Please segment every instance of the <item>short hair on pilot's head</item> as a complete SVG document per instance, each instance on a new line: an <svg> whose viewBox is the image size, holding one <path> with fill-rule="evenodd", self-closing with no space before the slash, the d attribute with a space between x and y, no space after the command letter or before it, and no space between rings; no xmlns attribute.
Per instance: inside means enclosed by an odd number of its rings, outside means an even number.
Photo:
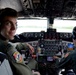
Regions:
<svg viewBox="0 0 76 75"><path fill-rule="evenodd" d="M8 8L8 7L0 10L0 24L6 16L17 17L18 17L18 14L16 10L12 8Z"/></svg>
<svg viewBox="0 0 76 75"><path fill-rule="evenodd" d="M76 40L76 25L73 29L72 34L72 38Z"/></svg>

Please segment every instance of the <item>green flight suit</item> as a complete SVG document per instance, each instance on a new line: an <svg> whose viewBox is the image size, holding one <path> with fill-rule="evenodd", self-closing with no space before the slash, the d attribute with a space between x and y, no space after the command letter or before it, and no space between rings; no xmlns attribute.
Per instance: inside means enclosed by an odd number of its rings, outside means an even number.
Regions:
<svg viewBox="0 0 76 75"><path fill-rule="evenodd" d="M60 70L60 68L63 69L68 69L66 70L70 69L74 69L73 70L76 75L76 49L70 53L65 59L65 57L61 59L61 60L57 65Z"/></svg>
<svg viewBox="0 0 76 75"><path fill-rule="evenodd" d="M27 46L24 44L19 44L15 46L12 46L14 45L10 43L2 40L0 40L0 51L4 53L8 56L8 59L9 61L14 74L15 75L33 75L30 67L25 64L23 59L21 55L17 50L18 49L19 50L24 48L25 50ZM26 46L23 46L24 45ZM32 64L31 63L31 65L32 65Z"/></svg>

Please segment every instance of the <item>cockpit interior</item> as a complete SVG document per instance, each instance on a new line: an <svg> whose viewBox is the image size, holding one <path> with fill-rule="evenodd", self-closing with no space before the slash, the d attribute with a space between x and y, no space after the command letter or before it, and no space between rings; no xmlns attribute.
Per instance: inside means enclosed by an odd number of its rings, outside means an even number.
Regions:
<svg viewBox="0 0 76 75"><path fill-rule="evenodd" d="M58 73L58 72L57 68L56 63L62 59L67 52L71 52L73 51L75 47L72 40L72 31L73 29L76 25L76 0L0 0L0 9L8 7L13 8L18 11L18 16L17 23L18 25L17 30L15 35L14 40L9 40L13 43L22 42L30 43L29 44L34 47L35 53L34 51L33 57L38 63L37 71L39 71L41 75L76 75L72 73L72 71L67 74L63 74L62 71ZM1 59L0 66L0 71L1 69L0 75L13 75L10 66L8 66L7 62L9 61L3 59ZM25 63L29 61L27 59L31 58L31 55L26 53L23 49L21 52L21 53L25 61ZM2 65L4 65L5 62L10 72L7 72L10 74L6 74L6 70L4 74L2 74L2 71L5 70L5 68L1 66ZM58 58L58 60L54 59L53 56L57 56ZM2 64L1 64L3 61L4 60L4 63ZM3 55L2 54L1 52L0 55ZM3 56L5 57L4 53ZM65 72L64 70L63 72Z"/></svg>

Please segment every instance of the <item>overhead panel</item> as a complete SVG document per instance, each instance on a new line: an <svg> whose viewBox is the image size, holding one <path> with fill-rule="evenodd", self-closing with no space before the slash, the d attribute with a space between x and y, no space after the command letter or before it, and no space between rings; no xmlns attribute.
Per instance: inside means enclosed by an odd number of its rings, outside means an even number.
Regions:
<svg viewBox="0 0 76 75"><path fill-rule="evenodd" d="M32 14L33 14L33 8L32 1L30 0L20 0L22 4L25 14L29 15Z"/></svg>
<svg viewBox="0 0 76 75"><path fill-rule="evenodd" d="M26 15L30 16L31 14L31 16L44 17L54 17L52 18L59 17L71 17L76 18L76 0L0 0L0 9L7 7L10 7L15 9L20 12L21 10L22 15Z"/></svg>
<svg viewBox="0 0 76 75"><path fill-rule="evenodd" d="M63 16L68 17L76 16L76 0L68 0L64 2L63 12Z"/></svg>
<svg viewBox="0 0 76 75"><path fill-rule="evenodd" d="M48 16L46 17L51 16L59 16L63 6L63 1L65 0L33 0L33 4L35 13L35 16Z"/></svg>
<svg viewBox="0 0 76 75"><path fill-rule="evenodd" d="M32 0L34 9L35 14L34 12L35 16L45 16L50 17L48 16L53 17L69 17L76 16L76 0Z"/></svg>

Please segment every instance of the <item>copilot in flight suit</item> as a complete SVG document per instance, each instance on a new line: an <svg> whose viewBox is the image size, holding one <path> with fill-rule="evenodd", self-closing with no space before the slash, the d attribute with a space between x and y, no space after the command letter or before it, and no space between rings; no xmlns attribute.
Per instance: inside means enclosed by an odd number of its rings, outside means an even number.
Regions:
<svg viewBox="0 0 76 75"><path fill-rule="evenodd" d="M28 66L25 64L23 59L21 55L17 50L23 49L27 50L25 49L28 48L25 43L18 44L15 48L15 46L13 46L13 44L6 41L5 42L5 38L1 35L0 36L0 52L1 52L5 53L8 57L8 59L9 61L14 74L15 75L33 75L31 70L30 66L33 67L37 65L34 65L38 63L34 60L31 60L33 61L29 63L33 63L29 66Z"/></svg>

